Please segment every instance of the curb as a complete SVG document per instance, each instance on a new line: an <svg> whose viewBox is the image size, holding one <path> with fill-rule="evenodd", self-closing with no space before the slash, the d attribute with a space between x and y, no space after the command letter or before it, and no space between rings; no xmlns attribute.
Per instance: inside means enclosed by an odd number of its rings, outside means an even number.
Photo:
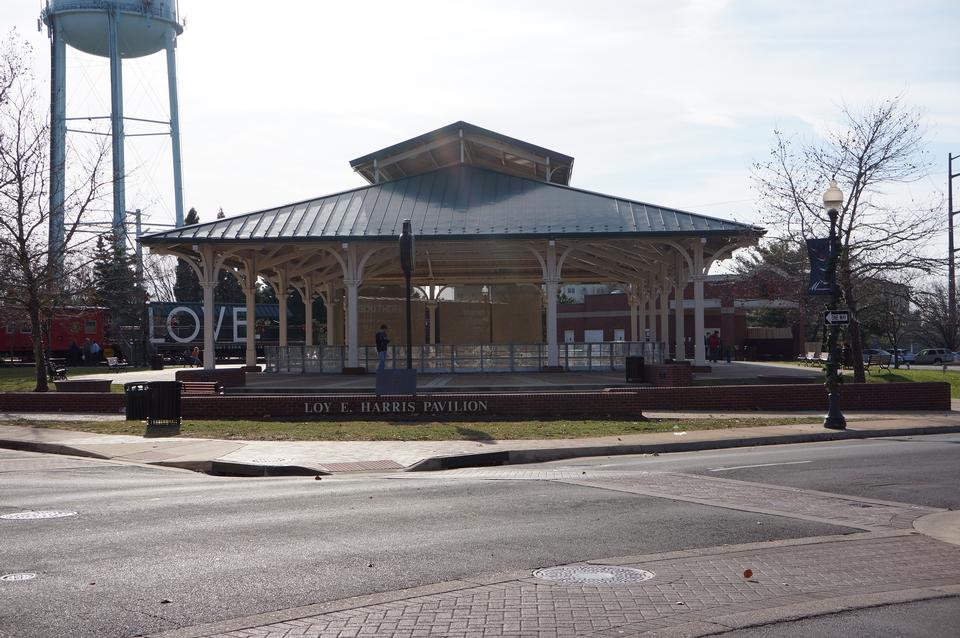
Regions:
<svg viewBox="0 0 960 638"><path fill-rule="evenodd" d="M110 460L111 457L62 444L42 442L26 441L11 439L0 439L0 448L23 451L64 455L84 457L105 460Z"/></svg>
<svg viewBox="0 0 960 638"><path fill-rule="evenodd" d="M218 476L253 477L304 476L331 475L328 471L297 465L262 465L213 460L196 460L194 461L169 461L137 462L138 464L183 469ZM91 458L102 460L124 460L123 457L103 455L67 445L44 442L35 442L5 439L0 439L0 448L23 451Z"/></svg>
<svg viewBox="0 0 960 638"><path fill-rule="evenodd" d="M407 467L402 471L418 472L539 463L585 457L672 453L761 446L902 436L960 433L960 425L864 430L825 431L791 435L758 436L736 439L712 440L666 443L519 449L469 454L429 457ZM265 477L331 475L329 471L297 465L265 465L215 460L155 461L144 464L184 469L218 476ZM0 439L0 448L24 451L85 457L106 460L123 459L96 453L62 444L11 439Z"/></svg>
<svg viewBox="0 0 960 638"><path fill-rule="evenodd" d="M894 428L871 430L857 430L829 431L790 435L762 436L723 440L714 440L649 444L635 444L557 448L542 448L510 450L496 452L430 457L412 465L405 470L413 472L538 463L582 457L684 452L773 445L902 436L916 436L938 434L960 433L960 425L944 426L926 426L907 428Z"/></svg>

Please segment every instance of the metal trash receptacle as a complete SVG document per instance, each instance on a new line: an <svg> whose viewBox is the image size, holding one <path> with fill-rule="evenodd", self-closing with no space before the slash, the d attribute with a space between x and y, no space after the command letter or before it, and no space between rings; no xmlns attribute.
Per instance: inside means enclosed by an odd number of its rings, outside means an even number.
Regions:
<svg viewBox="0 0 960 638"><path fill-rule="evenodd" d="M147 418L147 382L130 382L124 384L125 402L125 413L127 421L141 421Z"/></svg>
<svg viewBox="0 0 960 638"><path fill-rule="evenodd" d="M643 356L627 356L625 359L626 381L629 382L643 382L644 378L644 368L645 360Z"/></svg>
<svg viewBox="0 0 960 638"><path fill-rule="evenodd" d="M147 436L172 436L179 434L181 422L181 381L152 381L147 384Z"/></svg>
<svg viewBox="0 0 960 638"><path fill-rule="evenodd" d="M151 370L164 370L163 355L157 353L150 356L150 366Z"/></svg>

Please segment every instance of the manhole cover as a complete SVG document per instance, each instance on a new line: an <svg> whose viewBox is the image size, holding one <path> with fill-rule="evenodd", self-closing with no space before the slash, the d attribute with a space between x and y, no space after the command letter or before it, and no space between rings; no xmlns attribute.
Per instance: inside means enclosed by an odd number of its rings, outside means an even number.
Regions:
<svg viewBox="0 0 960 638"><path fill-rule="evenodd" d="M261 457L257 458L250 459L249 463L255 464L266 465L275 465L288 463L289 459L280 457Z"/></svg>
<svg viewBox="0 0 960 638"><path fill-rule="evenodd" d="M534 577L541 579L562 583L593 584L620 584L642 582L653 578L655 574L649 571L631 568L613 566L591 565L578 565L573 566L546 568L534 572Z"/></svg>
<svg viewBox="0 0 960 638"><path fill-rule="evenodd" d="M0 515L0 519L13 520L24 520L47 519L75 516L78 513L74 511L55 511L32 511L11 513L11 514Z"/></svg>
<svg viewBox="0 0 960 638"><path fill-rule="evenodd" d="M11 574L7 574L0 576L0 581L24 581L34 579L36 576L36 574L30 573L13 573Z"/></svg>

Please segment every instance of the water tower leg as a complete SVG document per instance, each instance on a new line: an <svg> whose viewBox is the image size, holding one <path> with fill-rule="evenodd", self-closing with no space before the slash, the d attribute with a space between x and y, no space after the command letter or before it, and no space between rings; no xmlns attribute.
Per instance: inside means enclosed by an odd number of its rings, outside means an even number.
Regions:
<svg viewBox="0 0 960 638"><path fill-rule="evenodd" d="M166 50L170 111L170 123L172 150L175 212L175 221L177 228L184 225L182 174L178 97L175 50L176 44L176 35L172 27L167 31Z"/></svg>
<svg viewBox="0 0 960 638"><path fill-rule="evenodd" d="M125 184L124 143L123 93L122 82L122 59L119 51L118 34L119 13L115 6L108 10L108 31L111 84L112 163L113 167L113 229L118 249L126 250L125 215Z"/></svg>
<svg viewBox="0 0 960 638"><path fill-rule="evenodd" d="M65 95L66 87L65 42L59 20L53 19L51 23L51 102L50 217L48 231L48 243L49 259L56 264L55 268L59 271L63 264L64 222L66 115Z"/></svg>

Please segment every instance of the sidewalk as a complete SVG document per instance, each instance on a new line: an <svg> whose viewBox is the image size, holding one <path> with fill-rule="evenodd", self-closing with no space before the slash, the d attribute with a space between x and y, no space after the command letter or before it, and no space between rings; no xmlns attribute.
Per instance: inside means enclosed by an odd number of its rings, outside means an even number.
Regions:
<svg viewBox="0 0 960 638"><path fill-rule="evenodd" d="M731 428L719 430L680 431L575 439L480 441L306 441L291 442L220 440L175 437L162 439L123 435L108 435L44 428L4 425L1 421L19 418L50 420L123 418L112 416L49 414L0 414L0 447L175 467L220 474L255 476L323 474L362 471L405 470L420 471L544 462L578 457L673 452L863 438L960 432L960 411L913 413L849 413L847 431L827 431L818 424ZM751 418L780 415L766 413L728 414L676 413L649 413L646 417ZM804 416L809 413L793 413L785 416Z"/></svg>

